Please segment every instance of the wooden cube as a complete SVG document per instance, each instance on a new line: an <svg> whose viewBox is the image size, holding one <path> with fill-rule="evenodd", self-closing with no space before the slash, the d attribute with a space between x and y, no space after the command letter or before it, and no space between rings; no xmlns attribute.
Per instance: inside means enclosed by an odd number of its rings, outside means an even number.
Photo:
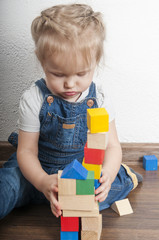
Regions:
<svg viewBox="0 0 159 240"><path fill-rule="evenodd" d="M94 195L94 171L88 171L87 179L85 180L76 180L76 195Z"/></svg>
<svg viewBox="0 0 159 240"><path fill-rule="evenodd" d="M96 179L100 179L101 172L102 166L103 165L89 164L85 163L85 159L83 159L82 165L89 171L94 171L94 175L95 173L94 178Z"/></svg>
<svg viewBox="0 0 159 240"><path fill-rule="evenodd" d="M100 165L103 163L105 154L105 150L98 149L94 149L88 148L87 143L86 144L84 148L84 151L85 163Z"/></svg>
<svg viewBox="0 0 159 240"><path fill-rule="evenodd" d="M62 170L59 170L58 173L58 195L76 195L76 179L67 179L61 178Z"/></svg>
<svg viewBox="0 0 159 240"><path fill-rule="evenodd" d="M89 130L88 129L87 136L87 147L93 149L100 149L105 150L107 146L108 142L108 132L92 133L91 134Z"/></svg>
<svg viewBox="0 0 159 240"><path fill-rule="evenodd" d="M109 117L108 113L105 108L95 108L93 109L87 109L87 126L91 133L106 132L109 130Z"/></svg>
<svg viewBox="0 0 159 240"><path fill-rule="evenodd" d="M121 200L114 202L111 206L112 209L121 216L133 213L133 212L132 208L128 199L125 199Z"/></svg>
<svg viewBox="0 0 159 240"><path fill-rule="evenodd" d="M79 229L79 217L65 217L61 216L61 231L68 231L70 232L77 231L78 233Z"/></svg>
<svg viewBox="0 0 159 240"><path fill-rule="evenodd" d="M82 231L93 231L98 233L102 228L102 214L100 214L96 217L82 217L81 220Z"/></svg>
<svg viewBox="0 0 159 240"><path fill-rule="evenodd" d="M78 240L79 238L79 233L77 232L65 232L61 231L60 234L60 240L69 240L67 239L72 240Z"/></svg>
<svg viewBox="0 0 159 240"><path fill-rule="evenodd" d="M158 160L156 156L154 155L145 155L143 158L143 168L147 171L154 171L158 169Z"/></svg>
<svg viewBox="0 0 159 240"><path fill-rule="evenodd" d="M62 210L79 210L90 211L94 209L95 200L95 196L93 195L78 195L72 196L74 195L68 196L62 196L60 195L58 199Z"/></svg>

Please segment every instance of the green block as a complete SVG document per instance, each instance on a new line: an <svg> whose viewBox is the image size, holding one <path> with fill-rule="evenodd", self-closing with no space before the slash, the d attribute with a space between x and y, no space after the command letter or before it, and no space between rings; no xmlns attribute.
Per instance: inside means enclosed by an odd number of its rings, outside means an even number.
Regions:
<svg viewBox="0 0 159 240"><path fill-rule="evenodd" d="M94 195L94 171L88 171L87 179L85 180L76 180L76 195Z"/></svg>

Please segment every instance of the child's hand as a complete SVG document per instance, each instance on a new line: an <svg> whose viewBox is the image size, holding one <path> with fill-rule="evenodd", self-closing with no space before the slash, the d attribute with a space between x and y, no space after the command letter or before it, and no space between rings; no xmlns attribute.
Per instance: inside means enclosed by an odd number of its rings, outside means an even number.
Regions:
<svg viewBox="0 0 159 240"><path fill-rule="evenodd" d="M59 217L61 214L61 208L58 201L58 176L57 174L53 174L51 175L45 175L45 177L43 179L42 183L42 187L41 189L46 198L49 200L52 212L56 217Z"/></svg>
<svg viewBox="0 0 159 240"><path fill-rule="evenodd" d="M111 179L108 173L105 169L102 169L102 176L99 180L99 182L102 184L95 190L95 194L98 194L95 198L96 201L103 202L106 198L108 194L111 187Z"/></svg>

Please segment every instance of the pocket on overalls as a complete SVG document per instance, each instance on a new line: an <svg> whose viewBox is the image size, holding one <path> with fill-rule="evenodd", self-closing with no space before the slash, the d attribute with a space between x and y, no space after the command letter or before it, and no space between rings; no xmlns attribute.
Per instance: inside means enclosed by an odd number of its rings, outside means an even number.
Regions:
<svg viewBox="0 0 159 240"><path fill-rule="evenodd" d="M75 117L69 118L63 118L53 113L48 113L48 114L45 121L42 126L40 132L43 139L49 142L51 142L54 146L63 150L65 149L69 149L73 148L74 149L83 147L86 141L87 135L87 129L85 129L84 125L86 125L86 117L83 113L83 115L79 115Z"/></svg>

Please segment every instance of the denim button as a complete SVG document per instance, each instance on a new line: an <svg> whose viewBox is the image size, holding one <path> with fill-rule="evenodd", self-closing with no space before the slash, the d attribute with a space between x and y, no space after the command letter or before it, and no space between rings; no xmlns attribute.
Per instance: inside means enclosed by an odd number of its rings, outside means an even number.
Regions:
<svg viewBox="0 0 159 240"><path fill-rule="evenodd" d="M87 102L87 104L90 108L91 107L94 105L94 101L91 99L90 98Z"/></svg>
<svg viewBox="0 0 159 240"><path fill-rule="evenodd" d="M53 104L54 98L52 96L48 96L47 98L47 102L48 102L50 106L52 102Z"/></svg>

